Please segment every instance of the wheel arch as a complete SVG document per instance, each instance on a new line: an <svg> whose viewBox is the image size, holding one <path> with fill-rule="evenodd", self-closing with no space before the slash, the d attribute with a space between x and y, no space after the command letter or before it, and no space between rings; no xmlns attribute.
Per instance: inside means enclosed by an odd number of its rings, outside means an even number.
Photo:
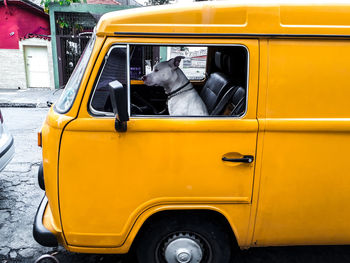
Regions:
<svg viewBox="0 0 350 263"><path fill-rule="evenodd" d="M208 220L213 219L219 220L229 232L231 241L233 247L238 248L239 246L239 237L236 229L233 223L228 214L224 211L214 206L164 206L154 207L149 209L140 215L135 222L130 232L124 245L127 245L128 250L132 250L138 242L138 239L147 225L158 220L163 220L170 216L192 216L199 215Z"/></svg>

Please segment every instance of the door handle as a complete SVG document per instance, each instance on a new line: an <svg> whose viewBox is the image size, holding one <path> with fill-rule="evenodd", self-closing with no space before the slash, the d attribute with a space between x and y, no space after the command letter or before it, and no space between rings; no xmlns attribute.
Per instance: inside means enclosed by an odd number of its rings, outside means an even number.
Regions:
<svg viewBox="0 0 350 263"><path fill-rule="evenodd" d="M241 158L230 158L222 157L222 161L233 162L251 163L254 161L254 156L250 155L246 155Z"/></svg>

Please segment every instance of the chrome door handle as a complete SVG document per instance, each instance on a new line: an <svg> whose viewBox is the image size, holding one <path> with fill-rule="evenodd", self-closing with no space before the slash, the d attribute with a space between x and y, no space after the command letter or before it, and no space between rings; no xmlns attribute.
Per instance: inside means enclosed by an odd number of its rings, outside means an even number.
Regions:
<svg viewBox="0 0 350 263"><path fill-rule="evenodd" d="M234 162L251 163L254 161L254 156L250 155L246 155L241 158L230 158L222 157L222 161Z"/></svg>

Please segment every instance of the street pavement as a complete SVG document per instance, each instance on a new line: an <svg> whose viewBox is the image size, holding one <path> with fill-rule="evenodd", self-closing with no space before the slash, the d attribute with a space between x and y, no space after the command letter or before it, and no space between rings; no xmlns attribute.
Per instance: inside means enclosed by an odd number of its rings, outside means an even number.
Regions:
<svg viewBox="0 0 350 263"><path fill-rule="evenodd" d="M21 89L17 90L13 89L0 89L0 108L5 107L14 107L37 108L48 108L48 102L55 102L59 97L63 90L62 89L58 90L53 90L42 88L37 88L35 89Z"/></svg>
<svg viewBox="0 0 350 263"><path fill-rule="evenodd" d="M100 262L129 263L134 261L115 255L97 255L72 253L65 251L62 247L54 248L45 248L36 243L32 237L32 225L36 210L44 193L39 187L37 181L38 166L41 161L41 149L37 145L37 133L49 108L1 108L7 126L14 136L16 151L15 157L5 169L0 174L0 263L15 262L21 263L26 262L34 262L40 255L54 253L60 262L71 263L89 263ZM350 246L315 246L313 247L293 247L255 248L239 252L237 258L232 262L261 263L341 263L350 262Z"/></svg>

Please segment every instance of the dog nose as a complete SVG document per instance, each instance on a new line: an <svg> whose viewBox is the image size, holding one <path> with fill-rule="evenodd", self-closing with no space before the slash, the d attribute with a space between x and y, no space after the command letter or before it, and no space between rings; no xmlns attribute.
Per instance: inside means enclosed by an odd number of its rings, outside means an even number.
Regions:
<svg viewBox="0 0 350 263"><path fill-rule="evenodd" d="M142 78L142 81L145 81L147 78L147 76L143 75L145 76L142 76L141 80Z"/></svg>

